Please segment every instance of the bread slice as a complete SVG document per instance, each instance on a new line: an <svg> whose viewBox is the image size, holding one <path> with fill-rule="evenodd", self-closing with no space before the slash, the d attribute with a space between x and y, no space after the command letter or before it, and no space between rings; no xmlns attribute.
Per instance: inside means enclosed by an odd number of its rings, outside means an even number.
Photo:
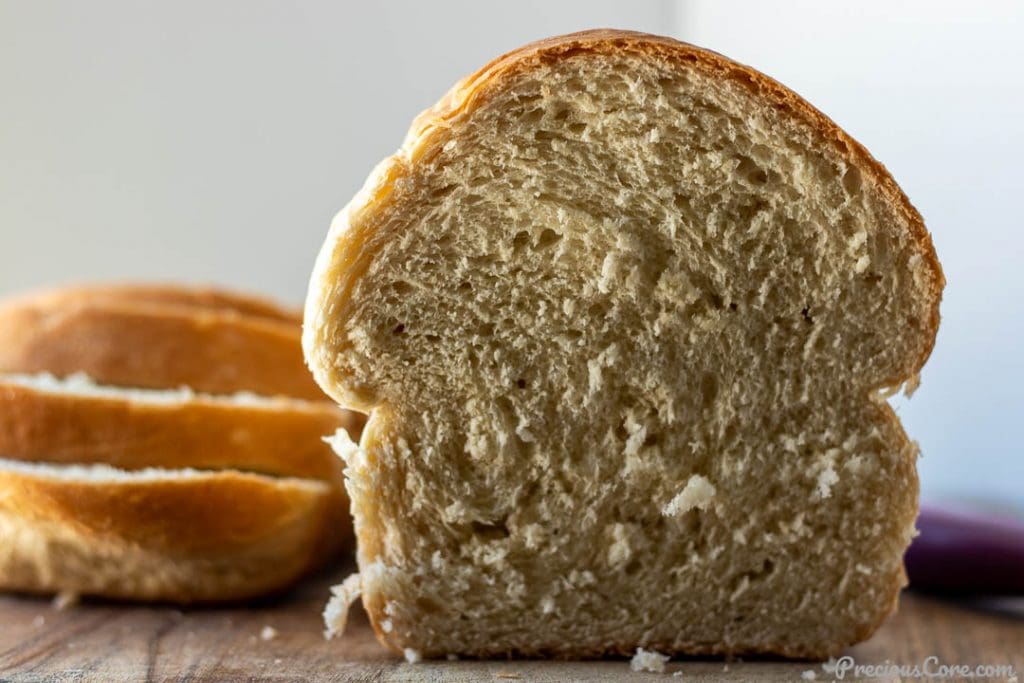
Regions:
<svg viewBox="0 0 1024 683"><path fill-rule="evenodd" d="M121 283L88 283L74 284L36 292L10 299L9 305L54 309L86 303L104 303L178 307L188 309L213 310L301 325L302 315L301 310L287 308L261 296L246 294L209 286L194 286L178 284L142 282L125 282Z"/></svg>
<svg viewBox="0 0 1024 683"><path fill-rule="evenodd" d="M325 399L304 366L300 344L300 326L293 314L282 310L275 314L268 304L220 292L149 288L118 290L110 286L99 285L19 297L0 304L0 373L50 373L60 376L83 372L102 383L126 386L161 388L187 386L197 391L214 394L248 391L269 396L280 395L313 400Z"/></svg>
<svg viewBox="0 0 1024 683"><path fill-rule="evenodd" d="M233 469L285 477L316 478L342 488L341 462L322 439L341 428L357 438L362 426L363 416L336 408L325 401L311 401L240 394L217 396L194 393L187 389L169 390L128 389L98 385L82 374L63 379L42 375L0 375L0 454L10 459L58 464L104 464L128 470L159 468Z"/></svg>
<svg viewBox="0 0 1024 683"><path fill-rule="evenodd" d="M59 466L0 460L0 574L7 589L42 593L63 592L119 598L171 601L181 603L237 600L282 589L323 558L326 537L332 533L331 488L323 482L308 479L276 478L228 470L207 472L185 469L149 469L129 472L101 465Z"/></svg>
<svg viewBox="0 0 1024 683"><path fill-rule="evenodd" d="M772 79L711 52L665 38L615 31L597 31L544 40L503 56L463 81L414 122L402 149L382 163L334 223L313 272L305 316L304 352L321 386L347 408L372 412L358 448L345 448L356 524L363 603L384 644L422 654L590 656L647 649L667 653L826 656L870 635L895 607L917 506L916 451L883 396L918 373L934 343L943 276L923 221L885 169L829 119Z"/></svg>

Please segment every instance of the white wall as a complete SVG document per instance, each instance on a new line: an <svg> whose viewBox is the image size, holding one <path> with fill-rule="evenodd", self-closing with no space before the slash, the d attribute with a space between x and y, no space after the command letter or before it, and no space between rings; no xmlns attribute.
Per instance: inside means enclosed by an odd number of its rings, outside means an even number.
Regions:
<svg viewBox="0 0 1024 683"><path fill-rule="evenodd" d="M790 0L784 3L743 2L738 0L695 0L676 16L676 35L751 64L797 91L845 128L887 166L926 219L948 281L942 306L942 324L933 356L922 375L923 384L911 401L897 401L906 429L922 446L921 476L926 497L968 496L989 501L1014 501L1024 507L1024 271L1024 186L1024 3L1009 1L907 0L853 3Z"/></svg>
<svg viewBox="0 0 1024 683"><path fill-rule="evenodd" d="M928 221L949 280L939 342L914 401L899 406L909 431L923 446L922 473L926 495L964 494L1022 500L1024 480L1024 371L1020 350L1024 329L1021 189L1024 136L1024 3L932 1L851 3L800 0L778 3L730 0L432 2L143 2L123 0L23 2L0 0L0 295L33 286L77 279L152 277L222 282L301 301L312 260L332 216L360 185L370 167L398 145L412 116L435 100L451 83L503 51L542 36L597 26L617 26L673 34L754 65L795 89L845 127L888 166Z"/></svg>
<svg viewBox="0 0 1024 683"><path fill-rule="evenodd" d="M303 298L311 265L331 219L358 188L373 165L398 147L413 116L436 101L450 85L500 53L544 36L601 26L623 26L664 33L669 2L597 0L550 1L308 2L235 0L164 2L128 0L0 1L0 293L71 279L149 277L212 281L265 291L297 303Z"/></svg>

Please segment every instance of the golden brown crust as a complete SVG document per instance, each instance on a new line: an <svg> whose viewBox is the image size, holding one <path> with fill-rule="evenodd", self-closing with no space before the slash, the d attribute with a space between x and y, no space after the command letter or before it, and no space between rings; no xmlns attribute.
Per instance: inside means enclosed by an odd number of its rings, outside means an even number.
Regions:
<svg viewBox="0 0 1024 683"><path fill-rule="evenodd" d="M0 379L0 456L21 461L60 464L105 464L128 470L156 467L169 468L233 469L279 476L314 478L341 485L341 462L321 439L342 427L357 439L362 427L362 417L324 402L285 402L266 405L256 405L199 397L180 402L140 402L130 397L94 396L37 389Z"/></svg>
<svg viewBox="0 0 1024 683"><path fill-rule="evenodd" d="M939 323L939 309L944 277L930 237L921 217L883 165L825 115L790 90L765 75L710 51L663 37L634 32L602 29L555 37L529 44L498 58L455 85L437 104L415 119L399 152L378 165L362 190L337 217L316 264L306 304L304 346L312 371L325 391L345 406L373 413L363 439L363 447L372 451L373 422L381 408L377 397L364 387L348 386L331 363L329 340L322 337L325 318L343 319L353 286L366 271L384 237L376 232L376 223L366 218L388 203L391 193L416 173L419 167L451 139L451 130L519 76L549 62L585 55L598 56L628 52L705 73L741 85L769 106L800 122L851 166L860 169L867 184L873 185L895 214L903 219L923 260L930 313L921 333L926 337L920 356L906 359L905 367L879 385L896 386L916 375L931 353ZM867 638L893 611L904 579L901 570L892 577L891 603L881 605L873 624L866 624L847 642L801 648L774 642L752 650L738 650L705 643L680 649L665 643L651 643L650 647L690 654L727 654L762 653L798 657L831 656L853 642ZM379 555L385 532L369 510L357 510L360 565L365 566ZM589 657L612 653L630 655L626 644L611 643L594 652L570 648L560 651L480 652L479 656L516 654L527 656ZM379 640L394 651L402 649L378 626L384 618L382 595L363 595L363 602ZM914 468L909 454L905 465Z"/></svg>
<svg viewBox="0 0 1024 683"><path fill-rule="evenodd" d="M331 530L330 488L321 482L272 478L230 471L199 473L183 476L177 473L96 480L56 476L47 472L0 469L0 535L5 539L0 554L0 586L7 589L34 592L68 591L110 597L184 602L232 600L261 594L284 587L323 558L323 540Z"/></svg>
<svg viewBox="0 0 1024 683"><path fill-rule="evenodd" d="M263 317L243 316L234 311L130 302L21 298L0 307L0 372L71 374L82 371L100 383L137 387L166 388L185 386L206 393L230 393L248 391L269 396L280 395L313 400L325 399L305 368L299 342L301 331L299 325Z"/></svg>
<svg viewBox="0 0 1024 683"><path fill-rule="evenodd" d="M17 298L9 299L10 303L29 304L39 307L56 308L84 303L106 303L168 306L236 313L240 315L301 324L301 311L285 307L263 297L226 290L210 286L194 286L164 283L123 282L119 283L85 283L30 293Z"/></svg>

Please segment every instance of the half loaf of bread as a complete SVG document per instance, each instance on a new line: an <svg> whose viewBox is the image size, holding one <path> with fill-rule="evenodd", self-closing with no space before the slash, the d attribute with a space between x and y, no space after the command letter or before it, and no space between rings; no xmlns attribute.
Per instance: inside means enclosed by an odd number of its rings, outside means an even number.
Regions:
<svg viewBox="0 0 1024 683"><path fill-rule="evenodd" d="M894 608L904 578L902 562L917 511L916 451L884 397L917 374L934 345L943 277L922 219L881 164L826 117L774 80L711 52L665 38L615 31L597 31L544 40L503 56L460 83L414 122L402 149L382 163L335 221L315 266L306 308L304 350L318 382L342 406L372 413L359 446L343 446L356 524L362 600L383 643L422 654L591 656L644 649L672 653L826 657L871 634Z"/></svg>

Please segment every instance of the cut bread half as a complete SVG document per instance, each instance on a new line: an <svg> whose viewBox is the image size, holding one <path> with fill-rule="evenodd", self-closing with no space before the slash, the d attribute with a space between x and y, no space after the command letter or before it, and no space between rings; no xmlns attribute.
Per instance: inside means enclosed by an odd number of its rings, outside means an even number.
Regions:
<svg viewBox="0 0 1024 683"><path fill-rule="evenodd" d="M82 372L105 384L160 388L187 386L199 392L217 394L247 391L269 396L280 395L319 401L324 398L304 366L300 344L300 326L289 314L271 315L256 303L227 294L153 289L114 295L105 287L19 297L0 304L0 372L15 373L49 372L59 376Z"/></svg>
<svg viewBox="0 0 1024 683"><path fill-rule="evenodd" d="M67 592L105 597L171 601L180 603L237 600L282 589L322 559L331 533L330 487L321 481L271 477L234 471L205 472L183 469L150 469L131 472L103 466L52 466L0 459L0 581L6 589L40 593Z"/></svg>
<svg viewBox="0 0 1024 683"><path fill-rule="evenodd" d="M362 601L383 643L423 654L592 656L645 649L668 653L825 657L871 634L894 608L904 577L902 562L917 510L916 452L882 395L917 375L934 344L943 276L923 221L885 169L831 121L778 82L716 54L665 38L615 31L598 31L544 40L501 57L461 83L415 121L402 148L379 166L334 223L314 269L305 314L304 352L320 385L346 408L372 412L359 447L344 447L358 540Z"/></svg>
<svg viewBox="0 0 1024 683"><path fill-rule="evenodd" d="M337 408L324 401L310 401L239 394L215 396L180 390L129 389L95 384L82 374L60 379L47 374L33 375L0 375L0 454L11 459L59 464L104 464L128 470L159 468L231 469L280 476L321 479L341 488L341 462L322 439L340 428L359 438L363 416Z"/></svg>

